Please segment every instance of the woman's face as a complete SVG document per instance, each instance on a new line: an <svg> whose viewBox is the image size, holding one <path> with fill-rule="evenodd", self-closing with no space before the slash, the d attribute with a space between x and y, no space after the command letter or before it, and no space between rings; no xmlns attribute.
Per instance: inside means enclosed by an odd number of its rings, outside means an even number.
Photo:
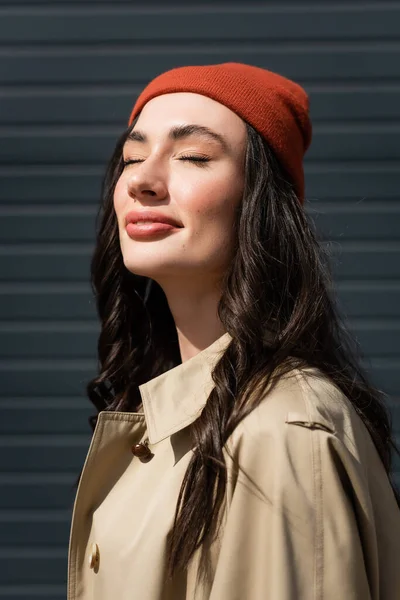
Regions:
<svg viewBox="0 0 400 600"><path fill-rule="evenodd" d="M118 222L121 249L125 266L133 273L150 277L161 284L168 279L183 277L214 281L220 279L232 257L235 210L242 199L244 180L244 161L247 137L245 123L231 110L210 98L194 93L173 93L156 97L145 105L133 130L132 139L127 140L123 149L123 158L126 164L114 190L114 206ZM149 224L135 225L136 213L143 217L144 211L153 211L160 215L174 220L178 226L155 231L156 225Z"/></svg>

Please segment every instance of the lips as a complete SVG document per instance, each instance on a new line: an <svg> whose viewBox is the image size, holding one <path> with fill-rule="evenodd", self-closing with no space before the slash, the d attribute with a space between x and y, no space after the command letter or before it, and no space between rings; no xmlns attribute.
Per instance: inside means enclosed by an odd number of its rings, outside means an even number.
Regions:
<svg viewBox="0 0 400 600"><path fill-rule="evenodd" d="M125 218L125 227L127 234L131 239L138 240L156 240L177 232L183 226L174 219L159 212L146 210L140 211L132 211L127 214Z"/></svg>
<svg viewBox="0 0 400 600"><path fill-rule="evenodd" d="M138 224L144 221L148 223L161 223L170 225L174 227L182 227L182 225L172 218L168 216L158 212L152 211L131 211L126 215L125 219L125 223L126 227L129 223Z"/></svg>

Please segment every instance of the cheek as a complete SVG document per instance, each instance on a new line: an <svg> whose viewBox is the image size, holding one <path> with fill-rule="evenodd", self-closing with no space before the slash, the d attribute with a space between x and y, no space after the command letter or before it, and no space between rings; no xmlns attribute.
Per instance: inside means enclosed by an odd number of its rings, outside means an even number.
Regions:
<svg viewBox="0 0 400 600"><path fill-rule="evenodd" d="M125 206L126 202L126 194L123 194L123 182L121 177L117 182L114 191L113 200L113 204L114 208L118 221L120 220L120 216Z"/></svg>
<svg viewBox="0 0 400 600"><path fill-rule="evenodd" d="M229 231L234 219L235 210L242 197L243 189L242 184L236 185L235 177L231 177L203 179L193 184L187 184L180 188L180 207L187 218L187 222L191 229L197 232L201 231L206 224L214 230L222 227Z"/></svg>

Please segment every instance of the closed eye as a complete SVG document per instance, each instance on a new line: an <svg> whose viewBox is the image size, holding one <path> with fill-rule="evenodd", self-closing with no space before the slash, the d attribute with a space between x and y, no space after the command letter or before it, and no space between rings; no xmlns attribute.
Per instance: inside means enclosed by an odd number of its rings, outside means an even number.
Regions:
<svg viewBox="0 0 400 600"><path fill-rule="evenodd" d="M181 160L186 160L194 162L201 162L206 163L204 162L209 162L210 158L206 156L198 156L192 155L188 155L186 156L182 156L178 159Z"/></svg>
<svg viewBox="0 0 400 600"><path fill-rule="evenodd" d="M187 156L182 156L177 160L186 161L187 161L195 163L203 163L203 165L198 164L200 165L198 166L205 166L204 163L210 162L210 158L206 156L185 155ZM129 159L123 161L123 165L126 166L137 163L144 162L144 159Z"/></svg>

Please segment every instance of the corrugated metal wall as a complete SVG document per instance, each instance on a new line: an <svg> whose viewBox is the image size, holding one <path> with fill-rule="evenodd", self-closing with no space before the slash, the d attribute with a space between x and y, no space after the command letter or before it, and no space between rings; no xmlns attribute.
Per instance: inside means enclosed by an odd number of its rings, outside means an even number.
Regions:
<svg viewBox="0 0 400 600"><path fill-rule="evenodd" d="M342 302L371 364L375 381L390 394L396 429L400 432L400 352L397 344L400 322L400 2L350 2L292 1L176 3L93 1L0 1L0 311L0 435L0 599L65 598L66 559L73 484L85 455L90 436L86 419L91 411L83 396L84 385L94 369L97 325L88 285L88 266L93 244L94 220L103 168L139 90L151 78L163 70L183 64L203 64L234 60L256 64L279 72L302 83L310 94L315 136L306 161L309 206L339 257L336 267L336 280Z"/></svg>

